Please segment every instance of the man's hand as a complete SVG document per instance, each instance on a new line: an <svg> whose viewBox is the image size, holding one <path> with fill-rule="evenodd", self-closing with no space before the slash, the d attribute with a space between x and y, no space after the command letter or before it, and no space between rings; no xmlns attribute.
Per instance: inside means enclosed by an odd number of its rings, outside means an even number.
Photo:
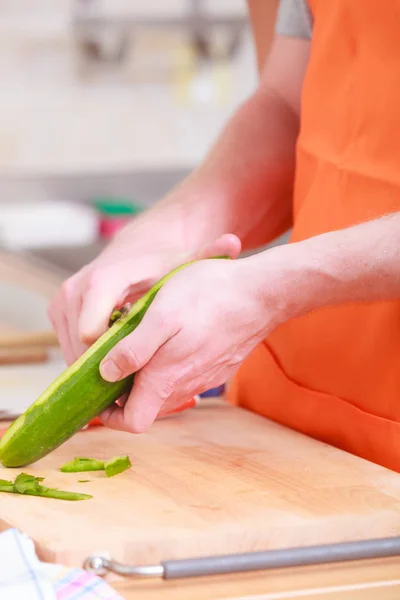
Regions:
<svg viewBox="0 0 400 600"><path fill-rule="evenodd" d="M195 395L226 382L256 345L276 326L283 316L283 311L272 295L269 303L260 292L259 272L252 267L253 258L234 261L220 260L205 260L190 266L172 277L160 290L141 323L134 332L125 338L111 350L100 366L101 375L108 381L115 381L137 372L131 393L124 406L115 405L105 411L101 417L106 426L138 433L146 430L158 416L164 415ZM276 288L276 298L281 297Z"/></svg>
<svg viewBox="0 0 400 600"><path fill-rule="evenodd" d="M228 234L220 237L215 242L195 250L185 247L176 231L176 226L171 222L167 227L164 223L158 224L156 220L148 219L144 223L134 224L117 237L99 257L65 282L49 307L49 317L57 334L67 364L71 365L107 328L110 315L114 307L120 307L126 302L133 302L142 295L159 279L168 272L186 261L218 255L226 255L234 259L240 254L241 246L240 241L236 236Z"/></svg>

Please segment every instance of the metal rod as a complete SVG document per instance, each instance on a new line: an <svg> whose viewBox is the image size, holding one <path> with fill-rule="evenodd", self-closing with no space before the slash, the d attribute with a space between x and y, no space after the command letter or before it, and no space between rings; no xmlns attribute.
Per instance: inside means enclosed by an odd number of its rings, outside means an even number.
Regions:
<svg viewBox="0 0 400 600"><path fill-rule="evenodd" d="M359 541L339 543L256 552L179 560L164 561L161 565L145 566L130 566L99 556L91 556L84 562L84 568L95 572L99 575L104 575L108 570L120 575L132 577L161 577L165 579L175 579L241 572L341 562L396 556L400 556L400 537L394 537Z"/></svg>
<svg viewBox="0 0 400 600"><path fill-rule="evenodd" d="M128 566L100 555L89 556L85 561L83 565L84 569L95 573L100 576L105 575L109 571L122 576L137 577L164 577L164 569L162 565L138 566Z"/></svg>
<svg viewBox="0 0 400 600"><path fill-rule="evenodd" d="M83 15L76 16L73 20L74 27L101 27L105 26L122 27L148 28L180 28L184 27L191 28L197 26L190 17L172 17L167 19L151 17L151 18L132 16L128 14L120 17L115 15L108 15L93 14L85 16ZM246 21L242 16L234 17L224 17L214 16L210 17L205 15L202 19L202 23L206 28L217 27L234 27L246 25Z"/></svg>

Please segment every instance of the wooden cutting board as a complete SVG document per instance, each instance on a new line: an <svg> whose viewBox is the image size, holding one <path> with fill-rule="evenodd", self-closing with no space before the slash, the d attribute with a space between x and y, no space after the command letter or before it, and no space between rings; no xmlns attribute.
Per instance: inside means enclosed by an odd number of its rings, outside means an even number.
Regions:
<svg viewBox="0 0 400 600"><path fill-rule="evenodd" d="M30 343L28 335L27 343L23 341L26 334L22 331L0 321L0 365L9 364L42 363L48 359L48 353L45 345Z"/></svg>
<svg viewBox="0 0 400 600"><path fill-rule="evenodd" d="M193 410L157 422L148 433L136 436L100 428L80 432L60 448L25 471L46 478L45 484L69 490L91 493L94 499L78 502L0 494L0 529L15 526L33 538L42 559L77 566L91 553L106 552L121 561L147 564L169 559L368 538L400 534L400 476L394 473L296 433L245 411L217 401L211 401ZM56 469L75 456L89 456L104 459L126 453L130 454L133 469L108 480L103 473L63 474ZM15 477L21 470L0 469L0 478ZM90 479L90 483L77 483L81 479Z"/></svg>
<svg viewBox="0 0 400 600"><path fill-rule="evenodd" d="M56 345L55 335L46 313L48 304L59 288L63 279L61 273L38 260L24 254L10 253L0 249L0 365L9 364L42 363L48 360L48 347Z"/></svg>

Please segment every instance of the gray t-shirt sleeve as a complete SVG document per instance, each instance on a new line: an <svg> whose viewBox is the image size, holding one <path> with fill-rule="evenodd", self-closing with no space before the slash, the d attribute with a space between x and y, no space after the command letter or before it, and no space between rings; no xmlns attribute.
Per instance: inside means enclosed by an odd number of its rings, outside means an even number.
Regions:
<svg viewBox="0 0 400 600"><path fill-rule="evenodd" d="M307 39L311 39L312 35L313 18L307 3L307 0L280 0L277 15L275 27L276 33L283 36Z"/></svg>

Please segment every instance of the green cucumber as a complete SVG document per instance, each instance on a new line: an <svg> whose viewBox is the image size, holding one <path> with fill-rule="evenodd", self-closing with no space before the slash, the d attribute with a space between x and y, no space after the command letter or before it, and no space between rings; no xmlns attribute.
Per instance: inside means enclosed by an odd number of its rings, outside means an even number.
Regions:
<svg viewBox="0 0 400 600"><path fill-rule="evenodd" d="M100 376L99 365L103 359L115 345L138 326L157 293L167 280L179 271L195 261L191 261L176 268L161 279L123 315L79 358L56 379L27 410L14 421L0 440L0 462L6 467L19 467L29 465L50 453L79 431L111 404L131 389L134 379L133 375L117 382L107 382Z"/></svg>

